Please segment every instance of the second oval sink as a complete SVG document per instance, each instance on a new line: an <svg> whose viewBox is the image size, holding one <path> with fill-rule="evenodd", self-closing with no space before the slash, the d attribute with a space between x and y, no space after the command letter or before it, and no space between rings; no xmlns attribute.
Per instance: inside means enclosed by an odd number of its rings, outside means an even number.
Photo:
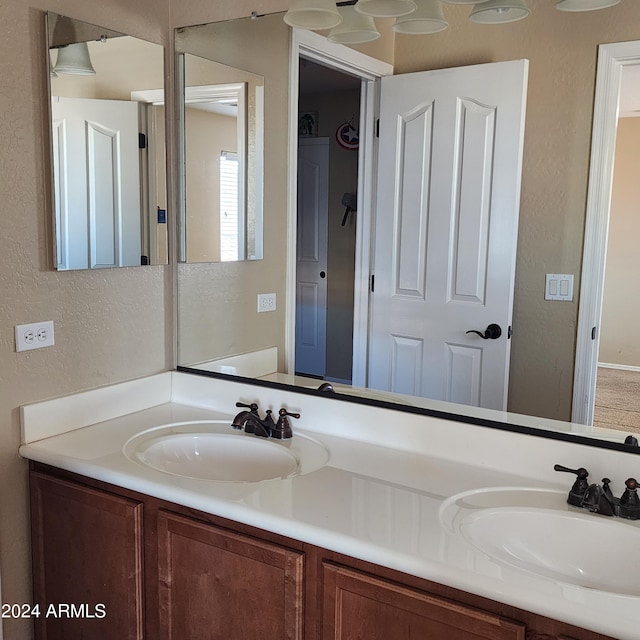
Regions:
<svg viewBox="0 0 640 640"><path fill-rule="evenodd" d="M497 487L470 491L456 495L443 502L439 514L441 523L446 531L458 537L498 563L569 585L627 596L640 597L640 555L632 551L640 545L640 523L598 515L567 505L565 491L511 487Z"/></svg>
<svg viewBox="0 0 640 640"><path fill-rule="evenodd" d="M486 509L467 516L460 525L461 534L474 546L488 555L504 563L563 582L592 589L633 596L640 596L638 577L640 561L634 551L640 543L640 529L628 523L579 512L564 512L555 510L526 507L519 507Z"/></svg>

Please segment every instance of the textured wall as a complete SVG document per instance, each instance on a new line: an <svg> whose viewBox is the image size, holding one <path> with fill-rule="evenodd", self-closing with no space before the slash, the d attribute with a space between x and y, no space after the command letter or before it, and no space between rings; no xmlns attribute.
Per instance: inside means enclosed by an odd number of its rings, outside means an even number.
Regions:
<svg viewBox="0 0 640 640"><path fill-rule="evenodd" d="M179 362L183 364L195 363L265 347L279 346L282 359L284 340L286 252L285 248L287 207L288 89L289 29L279 16L270 16L256 22L249 20L235 22L221 28L216 25L199 27L181 34L179 49L251 72L264 77L265 86L264 241L264 260L248 262L200 264L180 264L178 271L179 301ZM277 311L257 314L257 293L273 293L277 295ZM260 57L255 56L255 50L260 50ZM248 41L253 43L252 47L245 46Z"/></svg>
<svg viewBox="0 0 640 640"><path fill-rule="evenodd" d="M574 14L557 11L549 0L531 0L532 15L524 21L502 25L476 25L467 20L470 7L445 5L445 13L451 25L447 31L427 37L398 36L396 40L395 65L398 73L505 60L527 58L530 64L514 314L509 411L566 420L570 419L578 304L577 298L572 302L544 302L545 273L574 273L576 292L579 287L587 189L594 87L598 43L640 39L640 24L637 1L625 2L610 9Z"/></svg>
<svg viewBox="0 0 640 640"><path fill-rule="evenodd" d="M31 595L27 476L27 463L16 455L20 440L18 405L160 371L169 366L167 307L168 267L158 267L58 273L51 270L49 210L44 193L48 168L44 161L46 82L43 14L38 10L45 8L161 43L167 35L168 1L152 0L108 0L98 4L75 0L42 1L4 0L0 5L0 73L3 79L0 94L0 197L3 223L0 238L0 562L3 601L9 603L29 602ZM55 347L17 354L14 347L13 325L47 319L55 320ZM29 621L3 620L5 639L29 639L31 631Z"/></svg>
<svg viewBox="0 0 640 640"><path fill-rule="evenodd" d="M640 281L637 276L640 271L640 253L638 249L640 234L640 184L638 169L640 161L640 117L619 119L617 138L607 253L606 273L599 355L599 361L604 363L640 366L640 342L636 336L640 324Z"/></svg>

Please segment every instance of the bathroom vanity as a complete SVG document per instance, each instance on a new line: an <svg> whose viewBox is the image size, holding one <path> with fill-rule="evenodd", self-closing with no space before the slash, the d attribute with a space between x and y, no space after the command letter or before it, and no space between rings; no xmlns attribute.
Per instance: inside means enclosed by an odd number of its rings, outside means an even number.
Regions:
<svg viewBox="0 0 640 640"><path fill-rule="evenodd" d="M602 640L607 637L528 612L324 548L100 482L34 463L31 470L34 554L34 574L36 602L86 602L92 610L97 603L104 604L105 619L38 618L39 637L83 637L83 633L95 638L221 638L239 640L271 638L312 639L372 638L382 640L421 637L448 640L454 637L474 639L505 640L572 638L584 640Z"/></svg>
<svg viewBox="0 0 640 640"><path fill-rule="evenodd" d="M35 619L38 637L263 639L399 638L574 639L634 638L640 621L640 603L633 576L627 582L593 574L581 585L577 576L558 575L509 562L485 547L466 530L474 519L503 514L514 527L523 511L551 515L550 524L529 542L553 550L555 519L578 518L575 527L597 537L589 518L605 527L612 564L616 567L617 532L640 537L638 523L607 520L566 506L567 476L553 472L553 463L590 467L594 478L608 470L618 488L637 461L634 455L519 434L334 400L294 391L172 372L22 408L23 438L22 455L30 459L35 599L43 612L51 605L76 604L76 615L42 616ZM202 479L201 471L158 469L159 459L139 455L177 435L179 443L195 435L259 443L258 451L282 446L299 461L292 472L258 481ZM235 400L258 403L262 410L285 407L302 415L293 425L294 441L276 443L231 429ZM250 454L231 467L241 476L256 470ZM635 560L627 554L626 564L633 570ZM296 439L308 440L306 450Z"/></svg>

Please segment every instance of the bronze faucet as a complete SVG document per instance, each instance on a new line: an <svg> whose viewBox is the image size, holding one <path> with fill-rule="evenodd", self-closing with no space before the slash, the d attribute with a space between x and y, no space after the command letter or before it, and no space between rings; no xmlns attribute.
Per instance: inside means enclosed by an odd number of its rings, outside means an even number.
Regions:
<svg viewBox="0 0 640 640"><path fill-rule="evenodd" d="M594 513L607 516L617 516L628 519L635 520L640 519L640 498L637 493L638 482L633 478L627 479L625 483L626 489L620 498L614 497L609 485L611 481L608 477L602 479L602 486L594 483L590 485L587 481L588 472L585 468L570 469L561 465L554 465L554 470L576 474L577 478L569 492L567 503L574 506L586 509Z"/></svg>
<svg viewBox="0 0 640 640"><path fill-rule="evenodd" d="M234 417L231 426L235 429L244 429L245 433L251 433L261 437L272 437L278 439L287 439L293 436L292 430L287 417L300 418L300 413L290 413L282 407L279 411L279 418L276 424L273 418L271 410L267 410L264 419L260 418L257 403L244 404L246 403L236 402L236 406L246 408Z"/></svg>

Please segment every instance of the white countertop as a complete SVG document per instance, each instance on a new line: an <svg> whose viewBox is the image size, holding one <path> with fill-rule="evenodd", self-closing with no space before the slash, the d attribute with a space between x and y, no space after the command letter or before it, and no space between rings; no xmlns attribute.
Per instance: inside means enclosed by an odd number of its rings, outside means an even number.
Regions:
<svg viewBox="0 0 640 640"><path fill-rule="evenodd" d="M496 442L504 442L517 455L513 443L552 448L549 460L571 465L569 444L531 444L536 438L485 430L486 456L476 447L477 465L469 462L467 451L457 457L437 455L444 445L436 440L441 430L455 440L467 441L466 425L368 407L356 407L322 398L300 396L279 390L255 390L255 399L249 386L172 373L154 380L170 387L167 395L154 383L150 401L112 402L115 396L131 392L126 384L23 408L23 444L19 454L30 459L270 531L463 590L624 640L637 639L640 626L640 598L611 594L565 584L510 567L490 559L461 538L446 531L438 515L443 502L452 495L486 487L530 487L568 492L572 477L545 472L534 480L526 465L522 474L507 465L498 466L492 457ZM238 485L176 477L149 468L124 456L123 447L129 439L144 430L177 422L230 419L235 409L230 399L259 400L263 410L284 401L290 409L312 412L315 417L293 422L294 432L308 435L325 445L331 455L327 464L319 470L285 479ZM597 553L630 553L612 542ZM371 417L392 424L393 438L384 425L373 425ZM411 437L411 429L432 430L423 438ZM104 420L93 425L86 420L91 413ZM346 424L335 425L337 415L347 416ZM589 456L587 446L576 453ZM208 393L206 401L200 398L205 387Z"/></svg>

